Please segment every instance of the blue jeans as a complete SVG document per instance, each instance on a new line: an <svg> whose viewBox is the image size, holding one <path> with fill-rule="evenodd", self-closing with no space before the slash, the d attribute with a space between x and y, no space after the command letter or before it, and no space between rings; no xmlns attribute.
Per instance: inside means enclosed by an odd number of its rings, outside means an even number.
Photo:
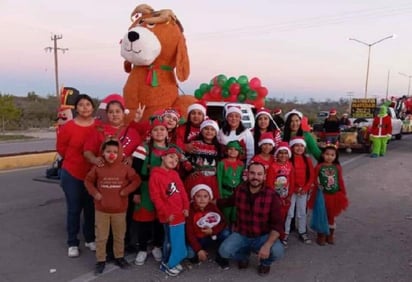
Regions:
<svg viewBox="0 0 412 282"><path fill-rule="evenodd" d="M67 210L67 217L66 225L68 237L67 242L68 246L79 246L79 241L77 237L80 230L81 214L83 210L84 221L82 228L83 234L86 242L92 242L95 240L94 227L94 207L93 198L88 193L84 185L84 182L72 176L69 172L62 168L61 173L61 186L65 194Z"/></svg>
<svg viewBox="0 0 412 282"><path fill-rule="evenodd" d="M219 249L219 253L221 257L229 259L233 259L237 261L245 261L249 260L250 254L252 252L258 253L263 244L268 240L268 234L257 237L247 237L240 234L236 232L234 232L221 244ZM269 257L260 261L261 265L269 266L275 261L282 258L284 254L284 248L280 241L281 240L276 240L271 248Z"/></svg>
<svg viewBox="0 0 412 282"><path fill-rule="evenodd" d="M203 250L205 250L211 245L215 242L220 246L220 244L230 235L230 231L229 229L225 229L218 233L217 236L216 240L214 240L209 236L202 238L198 238L198 240ZM196 254L192 248L192 247L188 245L187 249L188 253L187 258L193 258L197 255Z"/></svg>

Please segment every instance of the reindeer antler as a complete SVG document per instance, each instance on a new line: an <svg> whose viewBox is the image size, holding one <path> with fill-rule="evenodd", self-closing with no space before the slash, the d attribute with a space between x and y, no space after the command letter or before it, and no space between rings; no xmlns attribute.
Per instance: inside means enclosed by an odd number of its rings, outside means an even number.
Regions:
<svg viewBox="0 0 412 282"><path fill-rule="evenodd" d="M131 16L131 20L132 22L137 18L139 17L138 14L147 15L145 14L150 14L154 12L154 9L150 6L146 4L143 4L139 5L132 11Z"/></svg>
<svg viewBox="0 0 412 282"><path fill-rule="evenodd" d="M145 22L150 24L161 23L165 23L170 21L171 20L177 21L176 20L177 18L173 11L169 9L161 9L163 10L156 11L152 11L151 15L152 17L145 18L144 20Z"/></svg>

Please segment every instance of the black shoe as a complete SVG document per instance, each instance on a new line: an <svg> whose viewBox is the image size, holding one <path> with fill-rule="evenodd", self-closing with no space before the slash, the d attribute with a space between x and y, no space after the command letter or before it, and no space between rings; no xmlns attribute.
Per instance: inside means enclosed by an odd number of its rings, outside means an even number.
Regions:
<svg viewBox="0 0 412 282"><path fill-rule="evenodd" d="M200 262L197 256L197 254L195 257L191 258L189 258L190 263L193 264L199 264Z"/></svg>
<svg viewBox="0 0 412 282"><path fill-rule="evenodd" d="M258 270L258 274L261 276L267 276L269 274L270 270L270 266L262 265L263 264L259 265Z"/></svg>
<svg viewBox="0 0 412 282"><path fill-rule="evenodd" d="M118 266L123 269L128 267L129 265L129 263L123 258L116 258L114 262L114 264Z"/></svg>
<svg viewBox="0 0 412 282"><path fill-rule="evenodd" d="M240 269L244 269L248 268L249 264L249 260L246 260L242 261L238 261L238 268Z"/></svg>
<svg viewBox="0 0 412 282"><path fill-rule="evenodd" d="M228 270L229 268L229 263L228 259L222 258L221 256L217 255L215 259L215 262L219 265L222 270Z"/></svg>
<svg viewBox="0 0 412 282"><path fill-rule="evenodd" d="M105 267L105 263L104 261L102 262L97 262L95 266L95 273L96 275L100 274L104 271Z"/></svg>

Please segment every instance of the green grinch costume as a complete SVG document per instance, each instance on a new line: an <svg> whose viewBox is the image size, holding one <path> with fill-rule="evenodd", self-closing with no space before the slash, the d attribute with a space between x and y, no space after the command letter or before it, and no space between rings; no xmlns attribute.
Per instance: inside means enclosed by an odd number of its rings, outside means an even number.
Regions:
<svg viewBox="0 0 412 282"><path fill-rule="evenodd" d="M387 143L390 139L392 135L392 121L391 117L387 113L387 108L384 104L380 108L378 115L374 118L371 130L370 138L372 143L372 153L370 157L375 158L379 156L384 156L386 153Z"/></svg>

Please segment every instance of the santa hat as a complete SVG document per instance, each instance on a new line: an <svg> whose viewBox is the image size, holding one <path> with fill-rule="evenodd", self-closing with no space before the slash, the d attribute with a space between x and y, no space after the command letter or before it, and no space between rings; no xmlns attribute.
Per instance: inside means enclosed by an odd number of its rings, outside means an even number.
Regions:
<svg viewBox="0 0 412 282"><path fill-rule="evenodd" d="M119 94L114 93L116 94L111 94L105 97L102 101L99 106L99 110L100 109L106 110L108 104L115 101L119 103L123 109L125 114L129 114L130 111L129 110L125 108L125 105L124 98Z"/></svg>
<svg viewBox="0 0 412 282"><path fill-rule="evenodd" d="M192 110L198 110L202 112L205 117L206 115L206 106L203 104L199 102L197 102L195 103L190 105L187 110L187 114L189 115Z"/></svg>
<svg viewBox="0 0 412 282"><path fill-rule="evenodd" d="M169 148L162 152L161 156L165 156L171 154L176 154L180 160L181 157L181 153L178 150L177 148L173 147L169 147Z"/></svg>
<svg viewBox="0 0 412 282"><path fill-rule="evenodd" d="M298 111L295 109L292 110L285 114L285 120L287 120L289 116L294 114L298 116L301 120L303 116L303 114L299 111Z"/></svg>
<svg viewBox="0 0 412 282"><path fill-rule="evenodd" d="M336 115L337 114L337 110L333 108L334 109L330 109L329 114L330 115Z"/></svg>
<svg viewBox="0 0 412 282"><path fill-rule="evenodd" d="M226 118L227 118L229 114L233 113L237 113L241 116L242 116L242 112L240 106L229 105L226 110L225 117Z"/></svg>
<svg viewBox="0 0 412 282"><path fill-rule="evenodd" d="M264 144L272 144L270 145L275 146L275 143L273 138L273 134L269 132L265 132L267 133L263 133L260 137L258 144L259 147Z"/></svg>
<svg viewBox="0 0 412 282"><path fill-rule="evenodd" d="M162 118L158 117L157 117L152 120L151 121L150 126L150 130L152 130L156 127L159 126L163 126L167 128L167 124L166 123Z"/></svg>
<svg viewBox="0 0 412 282"><path fill-rule="evenodd" d="M200 184L196 185L191 189L190 196L192 200L193 198L197 192L201 190L205 190L209 194L210 198L210 200L213 200L213 194L212 189L207 185L203 184Z"/></svg>
<svg viewBox="0 0 412 282"><path fill-rule="evenodd" d="M162 113L161 115L162 117L167 114L171 115L177 119L177 121L179 121L181 117L179 112L177 112L179 111L173 108L166 108Z"/></svg>
<svg viewBox="0 0 412 282"><path fill-rule="evenodd" d="M269 110L263 107L259 109L258 108L255 118L255 120L257 120L259 116L264 115L268 116L271 120L272 118L272 117Z"/></svg>
<svg viewBox="0 0 412 282"><path fill-rule="evenodd" d="M283 111L279 108L276 108L273 112L274 115L280 115L282 112Z"/></svg>
<svg viewBox="0 0 412 282"><path fill-rule="evenodd" d="M286 150L288 153L289 159L291 156L291 151L287 142L280 142L277 147L275 152L274 155L277 156L278 152L282 150Z"/></svg>
<svg viewBox="0 0 412 282"><path fill-rule="evenodd" d="M217 132L219 131L219 127L217 122L213 120L208 118L207 116L204 121L201 123L200 127L200 131L207 126L209 126L213 127L216 131Z"/></svg>
<svg viewBox="0 0 412 282"><path fill-rule="evenodd" d="M296 136L292 138L289 143L289 146L292 147L297 144L300 144L304 146L305 147L306 147L306 143L303 137L297 136Z"/></svg>

